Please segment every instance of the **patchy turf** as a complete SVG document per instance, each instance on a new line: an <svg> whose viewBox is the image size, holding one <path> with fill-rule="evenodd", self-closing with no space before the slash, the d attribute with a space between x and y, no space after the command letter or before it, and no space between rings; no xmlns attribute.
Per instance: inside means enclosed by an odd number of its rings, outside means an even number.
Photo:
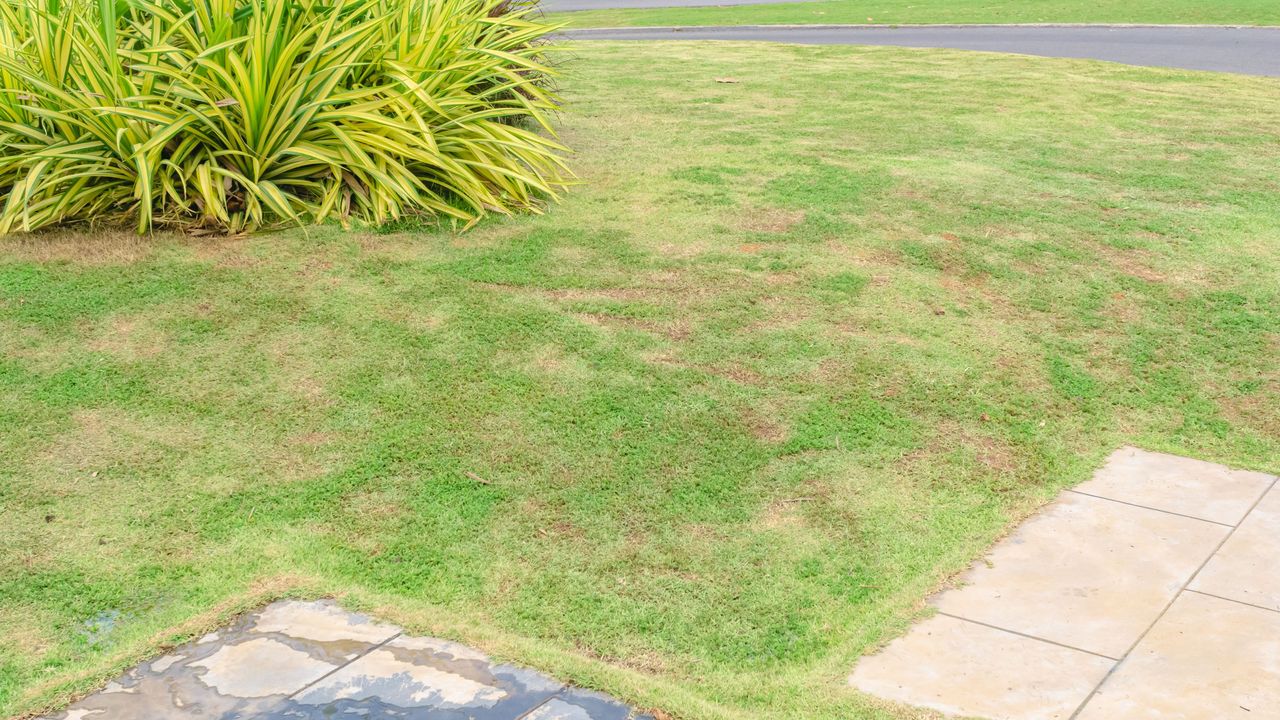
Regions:
<svg viewBox="0 0 1280 720"><path fill-rule="evenodd" d="M563 13L559 17L571 21L573 27L595 27L784 24L980 24L1039 23L1190 24L1232 25L1280 25L1280 5L1270 0L1223 0L1216 2L1196 0L818 0L801 2L753 5L670 8L610 9Z"/></svg>
<svg viewBox="0 0 1280 720"><path fill-rule="evenodd" d="M958 52L730 44L580 44L567 84L573 104L563 123L584 183L545 217L490 221L464 235L426 228L379 235L320 228L233 241L56 234L0 241L0 638L0 716L37 710L87 689L129 664L268 596L330 594L424 633L449 636L682 718L906 718L848 691L843 680L857 656L906 627L924 597L1016 521L1124 443L1276 472L1280 450L1280 115L1280 84L1269 80Z"/></svg>

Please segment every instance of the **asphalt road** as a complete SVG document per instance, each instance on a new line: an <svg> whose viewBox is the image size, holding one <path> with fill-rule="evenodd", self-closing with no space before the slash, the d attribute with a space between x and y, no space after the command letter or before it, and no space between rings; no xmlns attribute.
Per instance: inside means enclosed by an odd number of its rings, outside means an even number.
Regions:
<svg viewBox="0 0 1280 720"><path fill-rule="evenodd" d="M1096 59L1135 65L1214 71L1280 77L1280 28L1153 26L910 26L888 27L828 26L767 26L599 29L567 31L576 39L647 40L749 40L807 44L883 45L987 51L1053 57Z"/></svg>
<svg viewBox="0 0 1280 720"><path fill-rule="evenodd" d="M541 0L541 7L550 12L624 8L704 7L712 6L789 3L802 2L806 0Z"/></svg>

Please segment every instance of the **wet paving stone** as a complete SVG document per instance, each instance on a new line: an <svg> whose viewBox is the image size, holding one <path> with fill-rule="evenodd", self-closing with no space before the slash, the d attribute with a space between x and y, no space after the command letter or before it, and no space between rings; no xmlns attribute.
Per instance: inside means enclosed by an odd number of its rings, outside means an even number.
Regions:
<svg viewBox="0 0 1280 720"><path fill-rule="evenodd" d="M399 629L344 610L332 602L281 601L240 619L233 625L134 668L96 694L45 720L140 720L198 718L205 720L329 720L337 718L427 720L651 720L609 697L570 687L532 670L492 662L487 656L469 647L439 639L403 636Z"/></svg>
<svg viewBox="0 0 1280 720"><path fill-rule="evenodd" d="M428 719L463 718L488 719L517 718L550 699L564 686L532 671L491 664L485 656L463 646L428 638L399 637L375 649L297 695L280 717L332 718L337 710L347 711L363 702L376 699L385 707L419 711L402 716Z"/></svg>
<svg viewBox="0 0 1280 720"><path fill-rule="evenodd" d="M654 720L651 715L637 715L631 708L603 694L581 689L569 688L527 716L529 720Z"/></svg>

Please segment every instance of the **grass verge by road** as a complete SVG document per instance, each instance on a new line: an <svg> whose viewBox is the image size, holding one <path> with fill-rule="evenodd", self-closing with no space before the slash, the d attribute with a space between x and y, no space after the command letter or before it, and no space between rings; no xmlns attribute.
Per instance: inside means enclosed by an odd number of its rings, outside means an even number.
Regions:
<svg viewBox="0 0 1280 720"><path fill-rule="evenodd" d="M572 27L677 26L708 25L801 24L932 24L1099 23L1254 25L1280 25L1280 5L1270 0L1224 0L1220 2L1204 2L1200 0L942 0L817 0L812 2L710 7L593 10L558 14L558 18L570 21Z"/></svg>
<svg viewBox="0 0 1280 720"><path fill-rule="evenodd" d="M1274 208L1280 185L1280 86L1271 80L960 52L732 44L581 44L567 83L573 105L563 121L585 183L545 217L489 222L462 236L423 227L384 235L324 229L233 240L62 234L0 240L0 717L56 704L253 601L281 594L333 594L420 632L446 635L682 718L908 718L849 691L843 680L858 656L893 636L920 612L920 599L1058 489L1082 479L1121 442L1275 472L1280 450L1280 223Z"/></svg>

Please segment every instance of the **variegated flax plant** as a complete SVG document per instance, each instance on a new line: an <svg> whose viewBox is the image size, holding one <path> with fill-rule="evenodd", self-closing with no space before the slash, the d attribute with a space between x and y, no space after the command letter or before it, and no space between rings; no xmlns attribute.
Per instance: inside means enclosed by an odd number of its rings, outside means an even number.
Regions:
<svg viewBox="0 0 1280 720"><path fill-rule="evenodd" d="M0 0L0 234L62 223L129 218L142 233L159 226L239 232L277 225L355 218L375 223L424 214L470 223L490 212L535 211L558 196L570 175L548 120L558 106L545 53L555 26L543 21L535 7L501 0Z"/></svg>

